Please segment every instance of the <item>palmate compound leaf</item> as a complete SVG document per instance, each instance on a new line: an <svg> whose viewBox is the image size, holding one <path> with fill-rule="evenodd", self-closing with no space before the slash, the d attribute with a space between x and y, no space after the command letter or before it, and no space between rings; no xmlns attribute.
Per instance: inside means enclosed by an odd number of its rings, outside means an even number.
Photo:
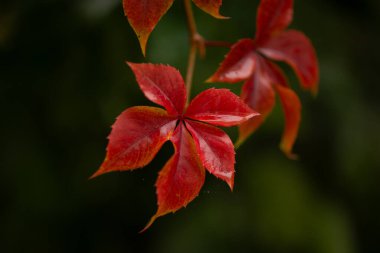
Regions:
<svg viewBox="0 0 380 253"><path fill-rule="evenodd" d="M175 0L123 0L123 5L124 13L133 29L138 37L143 54L145 55L146 47L147 42L150 35L159 21L169 9ZM196 5L204 11L216 18L226 18L219 14L220 7L222 4L222 0L192 0Z"/></svg>
<svg viewBox="0 0 380 253"><path fill-rule="evenodd" d="M233 83L245 80L242 92L242 98L251 108L259 112L263 116L254 118L242 124L239 129L239 139L237 145L241 143L262 124L265 118L271 111L275 102L274 91L278 92L285 116L285 128L280 147L288 157L295 158L291 151L299 129L301 105L297 96L288 86L283 73L276 65L268 61L265 57L275 60L284 61L292 67L300 80L301 86L315 94L318 89L319 74L317 57L314 49L308 38L300 32L291 30L283 31L292 21L293 5L293 0L261 0L257 16L257 28L256 39L242 39L233 46L217 71L208 81L213 82L224 82Z"/></svg>
<svg viewBox="0 0 380 253"><path fill-rule="evenodd" d="M160 172L156 183L158 203L158 210L144 230L150 226L156 218L177 210L186 205L196 197L204 182L205 169L225 182L233 189L235 155L233 145L228 135L221 130L211 125L231 126L240 124L250 119L258 114L251 109L236 95L225 89L208 89L197 96L191 103L187 111L184 107L186 98L184 82L178 71L172 67L161 65L128 63L135 75L138 83L146 97L152 101L165 107L171 113L159 108L141 106L129 108L120 115L113 126L109 139L106 158L101 167L93 176L94 177L108 172L124 170L131 170L148 164L154 157L164 142L170 139L174 146L176 152Z"/></svg>

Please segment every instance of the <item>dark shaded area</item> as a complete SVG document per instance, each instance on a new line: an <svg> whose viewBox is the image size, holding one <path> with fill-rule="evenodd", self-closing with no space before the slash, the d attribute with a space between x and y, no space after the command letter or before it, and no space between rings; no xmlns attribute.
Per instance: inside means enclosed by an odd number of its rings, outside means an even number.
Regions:
<svg viewBox="0 0 380 253"><path fill-rule="evenodd" d="M282 109L277 108L261 129L237 151L235 191L231 193L225 184L209 175L198 199L176 214L163 217L144 234L137 234L156 209L154 183L158 172L174 150L167 143L152 163L145 168L131 173L113 173L88 181L104 158L107 135L116 116L126 108L135 105L150 105L139 90L126 61L164 63L176 66L183 74L187 59L187 34L181 1L177 0L153 33L148 45L148 58L142 58L135 35L124 17L119 0L86 0L80 1L46 0L0 2L0 110L1 114L0 227L0 252L219 252L285 252L332 253L379 252L380 148L380 105L379 101L380 33L380 2L376 0L312 0L296 1L293 28L302 30L311 38L318 52L321 70L320 93L316 99L299 89L296 78L289 68L284 65L293 86L300 94L303 105L303 120L300 135L295 148L301 159L297 161L287 160L277 148L283 125ZM222 13L233 18L226 21L213 19L196 9L200 32L208 38L233 42L242 37L253 36L257 0L224 1ZM209 86L202 82L214 71L227 51L222 48L210 48L206 59L198 60L193 95ZM238 91L241 85L215 85ZM236 138L236 130L231 130L231 136Z"/></svg>

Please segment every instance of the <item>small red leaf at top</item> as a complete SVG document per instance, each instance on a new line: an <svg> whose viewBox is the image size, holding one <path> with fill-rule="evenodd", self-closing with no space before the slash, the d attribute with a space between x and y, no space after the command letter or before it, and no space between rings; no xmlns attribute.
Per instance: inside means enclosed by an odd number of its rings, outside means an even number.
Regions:
<svg viewBox="0 0 380 253"><path fill-rule="evenodd" d="M192 135L195 141L197 149L204 167L212 174L226 182L232 190L234 182L234 175L235 153L233 143L227 134L221 130L213 126L206 124L190 120L186 120L186 126Z"/></svg>
<svg viewBox="0 0 380 253"><path fill-rule="evenodd" d="M169 116L163 109L151 107L138 106L127 109L119 116L113 126L109 139L109 143L107 147L107 154L105 160L98 171L92 177L92 178L105 173L113 171L131 170L145 166L152 160L161 147L170 137L176 125L176 118Z"/></svg>
<svg viewBox="0 0 380 253"><path fill-rule="evenodd" d="M316 95L318 88L319 70L317 57L313 46L308 38L302 32L291 30L282 32L276 36L273 37L259 49L264 55L274 60L283 61L287 63L293 68L299 79L303 88L310 90Z"/></svg>
<svg viewBox="0 0 380 253"><path fill-rule="evenodd" d="M123 6L125 15L138 37L143 54L145 55L145 51L148 38L151 33L161 18L167 11L171 6L174 0L123 0Z"/></svg>
<svg viewBox="0 0 380 253"><path fill-rule="evenodd" d="M247 120L253 117L258 115L258 113L249 108L240 98L233 93L227 89L217 89L211 88L201 93L192 100L185 114L185 117L215 125L222 126L231 126L238 125Z"/></svg>
<svg viewBox="0 0 380 253"><path fill-rule="evenodd" d="M160 172L156 183L158 203L158 209L156 214L151 219L143 231L150 227L153 222L159 217L171 212L174 212L185 206L190 202L198 195L200 190L204 183L205 177L205 171L202 165L196 150L195 144L191 136L185 127L182 122L177 127L171 139L175 148L175 153Z"/></svg>
<svg viewBox="0 0 380 253"><path fill-rule="evenodd" d="M142 64L128 63L135 75L138 83L141 89L147 98L153 102L165 107L170 115L179 115L183 113L186 100L186 91L184 82L182 77L178 70L170 66L150 64Z"/></svg>
<svg viewBox="0 0 380 253"><path fill-rule="evenodd" d="M222 16L219 11L222 4L222 0L193 0L194 3L201 9L216 18L221 18L223 19L227 17Z"/></svg>
<svg viewBox="0 0 380 253"><path fill-rule="evenodd" d="M276 85L276 91L278 92L282 106L285 116L285 128L283 133L282 140L280 146L281 150L291 159L295 159L298 157L292 153L292 148L297 137L300 123L301 119L301 103L298 97L295 92L290 89L280 85Z"/></svg>
<svg viewBox="0 0 380 253"><path fill-rule="evenodd" d="M226 56L224 60L219 68L206 82L222 82L233 83L245 80L251 76L254 70L255 64L255 52L254 54L255 47L253 39L242 39L232 46L231 50Z"/></svg>
<svg viewBox="0 0 380 253"><path fill-rule="evenodd" d="M258 44L259 44L267 40L271 35L275 33L283 30L288 27L292 20L293 12L293 0L261 0L257 15L256 34L256 40Z"/></svg>

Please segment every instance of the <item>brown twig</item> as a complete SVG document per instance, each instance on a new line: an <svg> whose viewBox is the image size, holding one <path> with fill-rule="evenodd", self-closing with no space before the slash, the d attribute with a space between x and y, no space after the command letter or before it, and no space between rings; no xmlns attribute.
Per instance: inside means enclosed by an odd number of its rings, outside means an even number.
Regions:
<svg viewBox="0 0 380 253"><path fill-rule="evenodd" d="M190 98L192 83L195 65L196 60L196 56L198 49L197 45L196 38L198 34L192 8L192 4L190 0L184 0L185 10L186 12L187 22L189 33L189 39L190 45L188 61L186 77L187 102L188 103Z"/></svg>
<svg viewBox="0 0 380 253"><path fill-rule="evenodd" d="M187 23L189 34L189 39L190 47L189 52L187 69L186 76L187 103L188 104L189 102L191 91L197 53L199 52L200 56L204 57L206 53L206 47L231 47L232 43L220 41L208 41L203 38L198 32L193 12L191 0L184 0L185 11L186 13Z"/></svg>

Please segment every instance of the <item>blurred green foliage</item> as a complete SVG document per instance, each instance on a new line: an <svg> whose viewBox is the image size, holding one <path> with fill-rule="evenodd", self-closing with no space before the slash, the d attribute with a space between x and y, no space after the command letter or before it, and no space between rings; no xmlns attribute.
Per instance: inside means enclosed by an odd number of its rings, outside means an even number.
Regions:
<svg viewBox="0 0 380 253"><path fill-rule="evenodd" d="M237 151L235 191L231 193L225 184L209 175L200 196L186 208L162 218L144 234L137 234L156 210L154 183L158 172L174 150L168 143L149 166L131 173L114 173L89 181L88 177L97 169L105 154L106 138L115 117L126 108L135 105L151 105L139 90L132 74L124 61L163 63L175 66L183 73L186 66L188 45L182 2L178 0L156 28L149 42L147 59L142 58L136 37L124 17L120 0L85 0L81 1L45 0L24 1L15 0L0 2L0 106L1 110L0 231L0 252L184 252L244 252L371 253L379 252L380 146L380 105L379 101L380 33L380 2L376 0L296 0L293 28L302 30L311 38L318 52L321 70L320 92L316 100L299 89L295 76L287 66L283 65L290 77L292 86L299 92L303 105L303 122L295 150L300 156L300 161L288 161L277 148L283 127L282 109L277 108L261 129ZM195 11L200 32L210 39L234 42L242 37L253 37L257 0L223 1L222 13L233 18L227 21L213 19L199 10ZM197 62L193 96L211 85L202 82L215 70L227 51L222 48L209 48L206 58ZM216 87L228 87L237 92L242 85L216 84ZM229 132L236 139L236 129Z"/></svg>

